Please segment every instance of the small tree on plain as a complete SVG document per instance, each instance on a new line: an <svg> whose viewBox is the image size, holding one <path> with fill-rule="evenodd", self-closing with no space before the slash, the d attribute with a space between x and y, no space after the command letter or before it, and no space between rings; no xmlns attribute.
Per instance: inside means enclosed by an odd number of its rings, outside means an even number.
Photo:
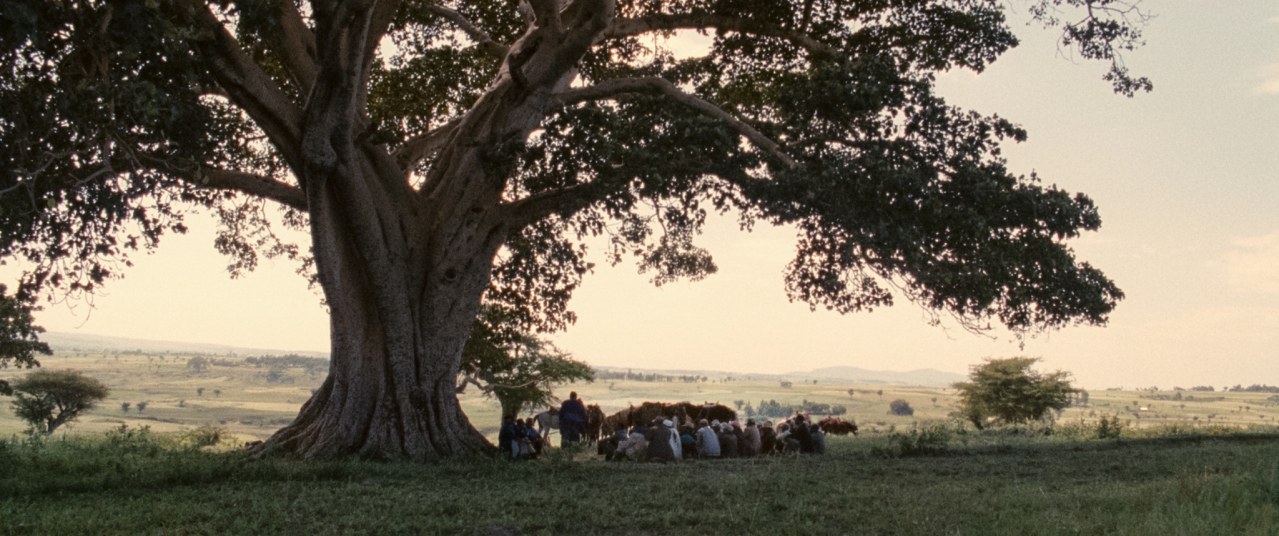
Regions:
<svg viewBox="0 0 1279 536"><path fill-rule="evenodd" d="M49 435L62 425L72 421L84 412L94 407L109 394L109 389L98 380L76 371L49 371L41 370L29 374L12 385L16 398L12 403L16 415L38 431Z"/></svg>
<svg viewBox="0 0 1279 536"><path fill-rule="evenodd" d="M146 408L149 402L145 401L141 401L136 403L136 408L138 413L143 413Z"/></svg>
<svg viewBox="0 0 1279 536"><path fill-rule="evenodd" d="M211 368L212 364L211 360L203 356L196 356L187 361L187 367L188 371L198 374L206 372Z"/></svg>
<svg viewBox="0 0 1279 536"><path fill-rule="evenodd" d="M903 399L896 399L890 403L890 413L894 415L903 416L913 416L914 411L913 407L909 403L909 402Z"/></svg>
<svg viewBox="0 0 1279 536"><path fill-rule="evenodd" d="M989 359L985 363L972 368L969 381L954 384L960 395L960 414L980 429L988 417L996 417L1007 423L1017 423L1040 420L1052 410L1060 410L1068 406L1076 390L1070 385L1070 373L1061 371L1044 374L1031 369L1038 358L1013 357L1004 359Z"/></svg>
<svg viewBox="0 0 1279 536"><path fill-rule="evenodd" d="M121 403L121 408L123 413L128 413L131 407L131 403L126 401Z"/></svg>
<svg viewBox="0 0 1279 536"><path fill-rule="evenodd" d="M462 368L458 374L457 392L462 394L469 384L476 386L486 395L498 399L503 415L518 415L524 408L550 406L558 402L553 393L555 386L579 381L594 382L594 371L587 363L573 359L569 354L562 352L551 343L519 328L517 324L504 317L504 311L494 308L485 308L478 319L466 344Z"/></svg>

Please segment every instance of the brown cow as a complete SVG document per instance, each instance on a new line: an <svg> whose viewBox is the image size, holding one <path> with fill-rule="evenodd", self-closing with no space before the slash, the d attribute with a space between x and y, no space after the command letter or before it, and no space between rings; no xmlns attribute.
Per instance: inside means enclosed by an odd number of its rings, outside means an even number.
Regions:
<svg viewBox="0 0 1279 536"><path fill-rule="evenodd" d="M640 424L647 425L659 417L673 419L677 418L681 424L695 422L700 419L717 420L724 422L735 420L737 416L735 411L725 406L712 403L699 405L688 402L671 403L653 402L645 402L637 406L631 406L605 418L604 421L610 425L604 429L614 429L618 423L630 426Z"/></svg>
<svg viewBox="0 0 1279 536"><path fill-rule="evenodd" d="M836 435L849 435L847 434L857 435L858 427L854 421L846 421L838 417L830 416L818 422L819 426L824 433Z"/></svg>
<svg viewBox="0 0 1279 536"><path fill-rule="evenodd" d="M600 437L601 433L601 429L605 419L604 413L597 404L591 404L586 407L587 421L584 435L585 441L589 444L595 443Z"/></svg>

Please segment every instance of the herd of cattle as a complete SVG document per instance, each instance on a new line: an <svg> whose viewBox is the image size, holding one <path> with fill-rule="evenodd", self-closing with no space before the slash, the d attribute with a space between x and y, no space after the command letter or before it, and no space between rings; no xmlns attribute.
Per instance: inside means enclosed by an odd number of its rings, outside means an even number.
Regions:
<svg viewBox="0 0 1279 536"><path fill-rule="evenodd" d="M587 426L585 432L586 442L594 443L619 428L629 429L637 424L646 425L660 418L672 420L678 426L690 426L703 419L727 423L738 420L737 412L726 406L714 403L694 404L690 402L667 403L657 402L645 402L637 406L634 405L607 416L597 404L587 405ZM845 420L838 417L830 416L816 422L825 434L840 435L856 435L858 428L855 422ZM545 438L551 428L558 428L555 417L558 413L553 409L537 416L536 420L540 431Z"/></svg>

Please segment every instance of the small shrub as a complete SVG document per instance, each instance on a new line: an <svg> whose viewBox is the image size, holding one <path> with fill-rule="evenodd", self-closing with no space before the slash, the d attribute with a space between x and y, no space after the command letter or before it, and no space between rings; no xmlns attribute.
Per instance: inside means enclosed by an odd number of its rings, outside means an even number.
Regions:
<svg viewBox="0 0 1279 536"><path fill-rule="evenodd" d="M1097 439L1116 439L1120 438L1124 424L1119 420L1117 414L1109 417L1103 416L1098 422L1095 429Z"/></svg>
<svg viewBox="0 0 1279 536"><path fill-rule="evenodd" d="M896 399L890 403L890 413L894 415L903 416L913 416L914 410L909 403L909 402L903 399Z"/></svg>
<svg viewBox="0 0 1279 536"><path fill-rule="evenodd" d="M877 447L872 450L872 454L887 457L911 457L941 454L947 451L953 434L951 430L947 425L940 423L916 427L906 434L894 432L889 435L888 440L890 446L886 448Z"/></svg>
<svg viewBox="0 0 1279 536"><path fill-rule="evenodd" d="M197 428L185 431L179 435L179 441L184 445L196 449L218 445L226 432L224 428L212 425L204 425Z"/></svg>

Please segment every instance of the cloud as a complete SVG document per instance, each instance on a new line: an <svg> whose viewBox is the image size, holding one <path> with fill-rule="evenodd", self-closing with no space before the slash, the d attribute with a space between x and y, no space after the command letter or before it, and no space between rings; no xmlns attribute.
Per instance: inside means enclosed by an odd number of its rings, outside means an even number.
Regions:
<svg viewBox="0 0 1279 536"><path fill-rule="evenodd" d="M1257 94L1279 94L1279 63L1273 63L1261 67L1258 71L1261 82L1253 91Z"/></svg>
<svg viewBox="0 0 1279 536"><path fill-rule="evenodd" d="M1224 267L1228 283L1237 290L1256 293L1279 293L1279 230L1263 236L1237 239L1232 241L1232 249L1225 254Z"/></svg>

